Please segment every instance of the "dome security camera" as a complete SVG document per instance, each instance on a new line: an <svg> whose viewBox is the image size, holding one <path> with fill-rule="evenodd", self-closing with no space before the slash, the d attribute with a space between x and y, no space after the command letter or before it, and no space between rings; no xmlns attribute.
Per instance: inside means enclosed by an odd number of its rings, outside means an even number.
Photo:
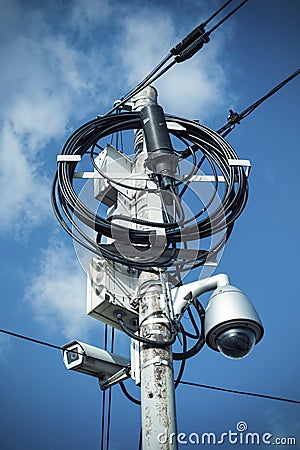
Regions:
<svg viewBox="0 0 300 450"><path fill-rule="evenodd" d="M259 342L263 336L264 330L260 319L255 309L245 294L235 287L228 284L217 288L210 297L206 310L205 319L205 336L207 345L214 350L221 352L225 356L232 359L241 359L248 355L252 350L255 344Z"/></svg>

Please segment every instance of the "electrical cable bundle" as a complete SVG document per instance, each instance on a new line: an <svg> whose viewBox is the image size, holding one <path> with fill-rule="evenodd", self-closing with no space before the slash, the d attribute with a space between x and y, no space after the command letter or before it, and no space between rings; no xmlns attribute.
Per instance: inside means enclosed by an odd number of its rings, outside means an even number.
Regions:
<svg viewBox="0 0 300 450"><path fill-rule="evenodd" d="M229 144L216 132L196 122L166 114L166 120L179 125L179 130L169 130L174 137L185 142L187 148L183 151L178 151L178 160L183 161L191 155L194 163L197 152L202 154L200 161L189 174L180 179L178 174L177 188L182 187L177 197L181 198L190 184L192 177L205 159L213 172L214 186L212 197L209 203L191 219L179 221L163 221L158 223L123 217L125 225L115 224L112 220L103 217L91 210L81 201L74 188L74 177L77 161L59 161L52 189L52 205L57 218L65 230L78 242L92 252L106 259L143 270L151 270L155 267L167 268L171 266L180 267L181 271L204 264L208 259L214 259L230 235L235 221L243 210L246 204L248 193L247 177L242 166L230 164L229 160L238 160L238 156ZM82 126L71 135L62 150L62 155L89 155L94 169L113 186L124 185L111 177L97 166L93 157L95 148L100 140L120 131L142 129L141 119L139 112L127 112L97 118ZM150 248L152 235L159 228L165 231L166 247L159 258L153 261L143 261L142 257L138 260L120 253L117 249L117 245L102 243L101 238L112 238L121 242L128 235L131 244L141 250ZM199 249L190 259L185 247L190 243L208 238L219 233L223 235L209 250ZM98 233L95 241L84 232L78 221ZM125 220L146 225L150 230L137 229L128 225ZM220 201L214 201L219 184L218 173L225 178L219 193ZM158 187L154 190L159 196L164 190ZM140 189L127 184L125 179L125 186L129 189Z"/></svg>

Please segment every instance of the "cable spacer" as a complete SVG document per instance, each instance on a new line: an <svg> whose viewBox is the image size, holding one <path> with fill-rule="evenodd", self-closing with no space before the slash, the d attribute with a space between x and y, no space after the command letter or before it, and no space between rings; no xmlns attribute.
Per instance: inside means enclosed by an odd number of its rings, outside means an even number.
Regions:
<svg viewBox="0 0 300 450"><path fill-rule="evenodd" d="M170 322L169 319L165 317L157 317L153 318L147 319L140 324L140 328L142 325L143 327L148 325L155 324L163 324L167 323L169 326Z"/></svg>
<svg viewBox="0 0 300 450"><path fill-rule="evenodd" d="M155 335L159 336L163 336L168 339L170 339L170 334L173 334L169 332L167 332L160 330L154 329L156 330L144 329L142 333L142 337L147 337ZM154 344L157 342L153 341ZM163 341L162 342L163 344Z"/></svg>
<svg viewBox="0 0 300 450"><path fill-rule="evenodd" d="M77 154L69 155L59 154L61 155L57 155L57 162L77 162L81 161L81 155L75 155Z"/></svg>
<svg viewBox="0 0 300 450"><path fill-rule="evenodd" d="M115 100L113 104L113 107L119 109L119 110L132 111L132 105L129 103L122 103L122 100L118 99L119 100Z"/></svg>

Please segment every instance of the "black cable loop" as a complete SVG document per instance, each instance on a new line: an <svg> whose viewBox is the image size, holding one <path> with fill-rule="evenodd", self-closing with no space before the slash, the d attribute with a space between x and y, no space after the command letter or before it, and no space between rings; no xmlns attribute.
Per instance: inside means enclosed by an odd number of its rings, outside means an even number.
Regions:
<svg viewBox="0 0 300 450"><path fill-rule="evenodd" d="M180 368L175 381L174 382L174 388L177 389L178 385L179 385L184 373L186 363L186 359L182 359L180 364ZM185 334L183 332L182 334L182 339L183 343L182 347L183 353L185 353L187 349L187 339Z"/></svg>
<svg viewBox="0 0 300 450"><path fill-rule="evenodd" d="M188 316L189 314L189 319L190 319L194 329L195 334L192 334L188 332L185 330L185 335L193 339L197 339L200 337L200 333L199 329L192 312L191 311L190 306L187 310Z"/></svg>
<svg viewBox="0 0 300 450"><path fill-rule="evenodd" d="M200 320L201 326L201 332L199 336L195 345L188 350L181 352L182 353L173 352L173 359L176 360L188 359L196 355L203 347L205 343L204 326L205 311L198 299L193 300L193 304L195 307ZM182 326L182 334L185 334L185 330Z"/></svg>
<svg viewBox="0 0 300 450"><path fill-rule="evenodd" d="M209 237L221 231L228 230L241 213L247 201L247 178L242 167L230 167L227 159L238 159L237 155L228 143L217 133L198 123L167 114L166 119L182 125L184 129L180 135L177 131L170 130L171 134L183 141L192 152L200 150L208 161L212 169L215 180L215 190L206 207L196 214L196 220L205 213L214 200L217 193L217 167L225 179L224 189L220 204L203 219L189 226L191 220L181 223L175 222L171 223L167 221L160 224L148 221L139 222L148 227L164 227L168 246ZM96 254L132 267L142 268L148 270L153 270L153 264L146 262L134 261L122 256L116 251L103 245L99 239L95 242L83 232L75 221L75 217L94 231L99 236L112 237L112 225L109 219L104 219L84 205L78 197L73 186L74 173L77 166L77 162L59 162L52 189L52 205L57 218L65 230L79 243ZM127 112L95 119L82 126L70 136L63 148L62 154L83 156L88 153L93 154L93 150L100 139L107 136L111 133L140 128L141 126L139 113L131 113ZM113 224L113 229L118 236L128 235L132 244L149 245L149 230L135 230L135 229ZM158 266L167 267L172 263L177 264L173 257L169 257L156 262ZM203 264L206 259L203 253L196 260L190 262L193 266L198 263ZM224 238L220 239L210 252L220 249L224 244ZM179 263L188 265L189 261L185 260ZM138 223L141 219L132 219ZM231 234L226 232L226 237Z"/></svg>
<svg viewBox="0 0 300 450"><path fill-rule="evenodd" d="M141 405L141 401L134 398L127 390L123 381L122 380L119 384L122 391L127 398L132 402L137 405Z"/></svg>

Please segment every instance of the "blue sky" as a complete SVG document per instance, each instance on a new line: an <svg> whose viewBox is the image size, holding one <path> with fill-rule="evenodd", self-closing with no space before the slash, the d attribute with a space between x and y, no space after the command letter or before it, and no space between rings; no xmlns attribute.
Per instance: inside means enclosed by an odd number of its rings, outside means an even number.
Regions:
<svg viewBox="0 0 300 450"><path fill-rule="evenodd" d="M74 338L103 347L103 325L85 315L85 275L76 257L72 241L59 226L51 209L49 194L56 166L56 157L67 137L79 126L99 114L103 114L162 58L174 44L222 4L219 0L211 1L126 1L82 0L49 2L1 0L0 35L1 68L0 79L0 174L1 198L0 208L1 276L1 327L61 345ZM228 273L232 282L243 290L255 304L265 325L265 336L249 357L241 361L231 361L206 348L187 364L184 379L224 387L300 399L299 378L299 250L299 181L300 159L298 133L299 123L300 79L295 79L258 109L229 135L228 140L241 158L252 160L249 203L236 224L217 271ZM215 33L205 49L188 62L175 67L156 84L160 102L167 112L195 119L214 129L224 124L228 109L242 110L299 67L300 7L298 0L250 0L242 10ZM1 412L0 441L2 450L98 449L101 423L101 396L95 379L65 370L59 351L0 335ZM184 386L177 389L178 429L184 432L224 432L235 428L237 421L246 420L250 431L269 432L276 436L296 436L300 442L299 406ZM138 407L129 403L116 386L113 390L111 434L111 449L137 449L140 418ZM116 338L116 353L128 355L129 341L119 332Z"/></svg>

